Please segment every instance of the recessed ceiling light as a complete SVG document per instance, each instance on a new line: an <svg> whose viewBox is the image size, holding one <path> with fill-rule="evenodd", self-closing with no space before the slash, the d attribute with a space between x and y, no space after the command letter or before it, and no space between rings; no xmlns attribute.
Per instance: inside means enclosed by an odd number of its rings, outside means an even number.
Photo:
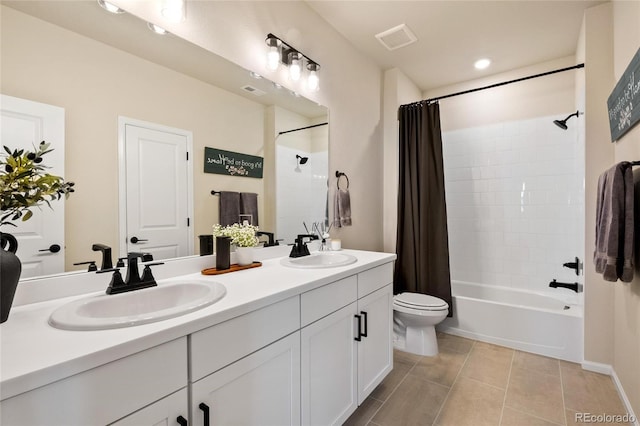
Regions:
<svg viewBox="0 0 640 426"><path fill-rule="evenodd" d="M98 0L98 4L103 8L109 12L112 13L116 14L120 14L125 12L125 10L121 9L118 7L106 1L102 0Z"/></svg>
<svg viewBox="0 0 640 426"><path fill-rule="evenodd" d="M252 78L257 79L262 79L262 76L259 74L253 71L249 71L251 72L249 73Z"/></svg>
<svg viewBox="0 0 640 426"><path fill-rule="evenodd" d="M491 60L490 60L486 58L482 58L484 59L480 59L475 62L474 65L475 68L480 70L485 69L491 64Z"/></svg>
<svg viewBox="0 0 640 426"><path fill-rule="evenodd" d="M162 35L168 34L167 33L167 31L161 27L152 23L149 22L148 24L148 28L157 34Z"/></svg>

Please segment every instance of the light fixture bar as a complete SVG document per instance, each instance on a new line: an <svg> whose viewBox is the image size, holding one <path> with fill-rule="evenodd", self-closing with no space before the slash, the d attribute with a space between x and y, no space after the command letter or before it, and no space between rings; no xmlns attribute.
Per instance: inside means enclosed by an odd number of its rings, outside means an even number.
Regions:
<svg viewBox="0 0 640 426"><path fill-rule="evenodd" d="M300 80L304 69L308 70L308 75L306 83L309 91L314 92L319 90L319 79L318 72L320 69L320 65L309 57L270 32L264 40L268 47L266 65L269 70L276 71L281 63L287 67L290 80L295 81Z"/></svg>

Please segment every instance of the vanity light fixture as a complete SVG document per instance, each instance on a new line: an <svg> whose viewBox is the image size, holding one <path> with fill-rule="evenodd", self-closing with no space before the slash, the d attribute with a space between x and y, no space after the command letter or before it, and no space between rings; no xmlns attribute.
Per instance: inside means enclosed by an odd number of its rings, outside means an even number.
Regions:
<svg viewBox="0 0 640 426"><path fill-rule="evenodd" d="M148 22L147 25L149 29L155 33L160 35L164 35L167 34L167 31L161 27L157 25L150 22Z"/></svg>
<svg viewBox="0 0 640 426"><path fill-rule="evenodd" d="M304 68L308 69L307 86L309 91L317 91L319 88L319 79L318 72L320 69L320 65L273 34L269 33L265 40L268 47L267 56L267 68L272 71L276 71L281 64L285 65L288 69L289 78L293 81L298 81L302 77Z"/></svg>
<svg viewBox="0 0 640 426"><path fill-rule="evenodd" d="M111 13L117 14L121 14L125 12L126 11L114 5L113 4L103 0L97 0L98 3L102 8Z"/></svg>
<svg viewBox="0 0 640 426"><path fill-rule="evenodd" d="M162 16L171 22L183 22L186 18L186 0L162 0L161 13Z"/></svg>

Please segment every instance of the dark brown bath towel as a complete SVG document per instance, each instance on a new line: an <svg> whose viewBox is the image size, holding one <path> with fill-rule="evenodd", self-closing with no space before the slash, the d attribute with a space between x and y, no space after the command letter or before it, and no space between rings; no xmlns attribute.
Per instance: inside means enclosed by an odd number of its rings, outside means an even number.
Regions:
<svg viewBox="0 0 640 426"><path fill-rule="evenodd" d="M634 273L633 256L634 226L634 192L632 168L630 162L621 162L604 172L600 177L598 183L598 191L596 225L596 245L594 253L594 261L597 273L602 273L605 280L614 282L620 279L624 282L632 282Z"/></svg>
<svg viewBox="0 0 640 426"><path fill-rule="evenodd" d="M226 191L220 191L219 212L219 223L223 226L231 225L239 222L240 206L240 195L238 192Z"/></svg>
<svg viewBox="0 0 640 426"><path fill-rule="evenodd" d="M254 193L250 193L240 192L240 215L251 215L251 220L249 220L250 224L257 227L259 223L258 218L258 194Z"/></svg>
<svg viewBox="0 0 640 426"><path fill-rule="evenodd" d="M337 189L336 191L334 209L334 226L339 227L352 226L351 213L350 198L350 194L348 189Z"/></svg>

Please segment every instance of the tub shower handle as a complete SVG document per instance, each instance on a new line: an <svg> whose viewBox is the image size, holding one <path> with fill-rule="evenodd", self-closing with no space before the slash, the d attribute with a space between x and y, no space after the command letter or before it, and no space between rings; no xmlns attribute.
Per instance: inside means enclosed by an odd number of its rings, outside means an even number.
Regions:
<svg viewBox="0 0 640 426"><path fill-rule="evenodd" d="M580 275L580 270L581 272L582 267L581 263L578 257L575 257L575 262L568 262L563 264L563 268L564 267L571 269L575 269L575 271L576 275Z"/></svg>
<svg viewBox="0 0 640 426"><path fill-rule="evenodd" d="M357 314L353 316L357 319L357 331L358 335L354 338L354 340L359 341L361 341L362 334L361 332L362 320L362 316Z"/></svg>

